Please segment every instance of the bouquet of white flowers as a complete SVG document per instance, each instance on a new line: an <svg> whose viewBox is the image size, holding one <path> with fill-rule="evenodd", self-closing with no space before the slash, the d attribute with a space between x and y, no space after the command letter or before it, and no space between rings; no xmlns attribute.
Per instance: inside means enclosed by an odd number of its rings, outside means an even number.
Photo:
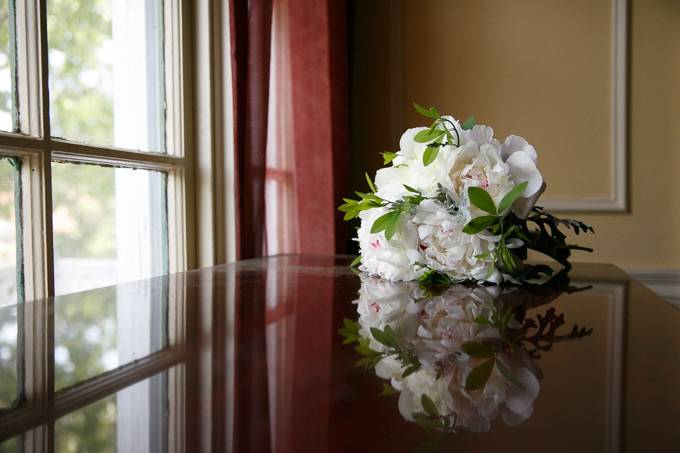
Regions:
<svg viewBox="0 0 680 453"><path fill-rule="evenodd" d="M408 129L400 138L400 151L383 153L385 167L377 171L374 182L366 175L370 192L356 192L358 199L345 198L339 210L345 213L345 221L359 217L361 221L357 239L361 253L355 262L364 272L390 280L422 280L442 282L483 281L494 283L524 281L553 273L548 266L526 265L527 251L531 249L549 256L568 269L571 250L593 250L566 243L566 235L558 229L560 225L577 233L593 231L592 227L578 221L558 218L535 205L546 186L537 165L537 151L522 137L511 135L502 143L494 137L492 127L476 124L473 117L462 123L450 116L441 116L434 106L427 109L414 103L417 111L434 122L428 127Z"/></svg>

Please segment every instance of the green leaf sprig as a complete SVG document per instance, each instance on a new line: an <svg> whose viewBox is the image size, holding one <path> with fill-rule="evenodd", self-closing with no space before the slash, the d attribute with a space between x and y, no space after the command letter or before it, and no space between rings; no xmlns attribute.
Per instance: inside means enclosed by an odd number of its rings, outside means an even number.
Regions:
<svg viewBox="0 0 680 453"><path fill-rule="evenodd" d="M420 369L421 365L413 348L409 345L404 345L399 342L396 332L388 325L382 330L374 327L370 329L371 335L375 340L383 345L388 349L384 352L376 351L370 348L370 339L361 336L359 332L359 326L357 322L345 318L343 321L343 327L337 331L344 339L343 344L356 344L355 349L362 357L356 364L356 366L362 366L367 369L375 366L382 359L389 356L395 356L404 368L402 376L404 378Z"/></svg>
<svg viewBox="0 0 680 453"><path fill-rule="evenodd" d="M361 211L381 207L387 208L387 212L375 220L371 227L371 234L375 234L383 232L387 240L391 240L399 226L403 215L411 218L415 213L415 208L424 200L428 199L418 190L410 186L403 184L404 188L410 193L395 201L386 200L380 197L376 194L377 190L369 175L365 174L366 181L370 189L369 193L359 192L355 192L359 199L342 198L345 203L338 207L338 210L345 213L344 220L350 220L356 218ZM455 204L452 200L446 207L450 210L458 210ZM440 193L432 199L438 200L445 196L450 197L450 195L443 195ZM440 190L446 190L440 186Z"/></svg>
<svg viewBox="0 0 680 453"><path fill-rule="evenodd" d="M343 198L344 203L338 207L338 210L345 213L344 220L350 220L358 217L360 212L366 210L383 206L387 202L375 194L376 190L374 184L368 174L365 172L365 177L371 191L367 193L355 191L355 193L359 198L358 200L347 198Z"/></svg>
<svg viewBox="0 0 680 453"><path fill-rule="evenodd" d="M502 199L497 207L489 194L485 189L478 187L468 187L468 196L471 204L481 210L489 214L472 219L464 228L463 232L470 234L476 234L484 230L488 230L495 235L500 234L501 238L496 248L492 254L497 265L507 273L512 275L520 268L521 262L507 246L506 241L513 232L522 238L516 227L511 226L507 228L504 219L506 212L526 189L528 182L525 181L514 186Z"/></svg>
<svg viewBox="0 0 680 453"><path fill-rule="evenodd" d="M441 147L446 146L452 146L459 147L461 144L460 135L454 123L450 120L441 116L435 107L426 108L414 102L413 103L414 109L424 117L434 120L429 128L419 132L414 136L414 140L419 143L426 143L428 144L423 155L423 164L427 166L434 162L438 155ZM471 129L476 123L474 117L471 117L462 124L463 129Z"/></svg>

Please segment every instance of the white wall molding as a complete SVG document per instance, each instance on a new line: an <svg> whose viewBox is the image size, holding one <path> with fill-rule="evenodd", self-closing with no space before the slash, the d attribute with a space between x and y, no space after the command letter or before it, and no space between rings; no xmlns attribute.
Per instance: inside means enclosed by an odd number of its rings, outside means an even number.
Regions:
<svg viewBox="0 0 680 453"><path fill-rule="evenodd" d="M611 129L610 134L611 140L610 161L611 167L610 197L543 198L540 203L547 208L559 211L620 212L626 212L628 208L628 63L628 34L629 9L628 0L612 0L612 21L611 114Z"/></svg>
<svg viewBox="0 0 680 453"><path fill-rule="evenodd" d="M665 270L659 270L629 271L630 275L651 289L663 298L680 309L680 269L667 269Z"/></svg>
<svg viewBox="0 0 680 453"><path fill-rule="evenodd" d="M569 212L626 212L628 208L628 59L628 25L629 9L628 0L612 0L612 38L611 95L611 110L610 189L609 197L565 197L555 198L545 197L541 199L541 205L556 211ZM404 130L403 119L403 80L402 41L401 30L403 25L401 0L392 0L389 14L391 39L390 60L390 74L392 79L391 98L391 127L399 137Z"/></svg>

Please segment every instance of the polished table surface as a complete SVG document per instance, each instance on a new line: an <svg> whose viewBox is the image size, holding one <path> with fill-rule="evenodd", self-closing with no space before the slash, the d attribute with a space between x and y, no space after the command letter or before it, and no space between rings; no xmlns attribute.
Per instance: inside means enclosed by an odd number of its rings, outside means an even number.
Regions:
<svg viewBox="0 0 680 453"><path fill-rule="evenodd" d="M351 257L277 256L160 277L0 309L0 371L2 389L14 389L16 399L0 401L0 451L103 451L374 452L423 451L680 452L680 311L612 265L576 264L566 280L546 287L497 288L460 285L448 288L426 288L414 283L391 284L356 274L348 267Z"/></svg>

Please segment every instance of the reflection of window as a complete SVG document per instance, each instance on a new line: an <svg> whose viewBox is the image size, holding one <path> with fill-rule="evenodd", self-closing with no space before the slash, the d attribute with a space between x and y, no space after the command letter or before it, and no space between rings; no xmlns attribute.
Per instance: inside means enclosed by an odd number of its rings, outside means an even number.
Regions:
<svg viewBox="0 0 680 453"><path fill-rule="evenodd" d="M54 335L55 389L60 390L147 356L164 348L167 344L166 334L167 316L167 292L146 283L135 283L131 285L121 285L57 297L54 306Z"/></svg>
<svg viewBox="0 0 680 453"><path fill-rule="evenodd" d="M73 412L57 420L55 424L55 452L103 452L107 451L130 452L141 451L156 452L167 451L167 413L166 409L167 391L167 373L164 372L120 391L116 394Z"/></svg>

